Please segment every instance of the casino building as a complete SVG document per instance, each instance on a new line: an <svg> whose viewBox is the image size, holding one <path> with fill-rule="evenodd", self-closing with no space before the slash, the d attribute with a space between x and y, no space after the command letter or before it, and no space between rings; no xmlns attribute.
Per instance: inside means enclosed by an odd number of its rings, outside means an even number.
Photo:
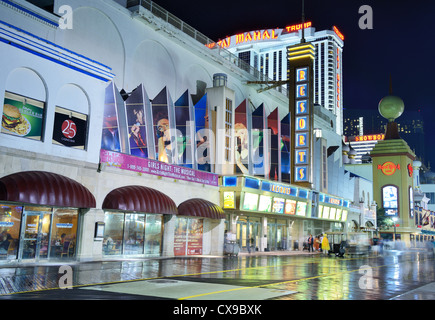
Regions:
<svg viewBox="0 0 435 320"><path fill-rule="evenodd" d="M282 91L268 90L260 92L246 82L266 79L257 70L206 37L151 1L50 1L0 0L0 96L4 121L0 131L0 234L0 260L7 262L38 262L52 260L98 260L134 257L209 255L222 255L225 230L234 231L243 250L271 250L300 248L306 235L347 229L356 199L354 180L343 170L341 158L341 136L336 129L341 122L335 110L330 111L314 103L313 78L316 69L311 62L308 66L290 65L293 80L293 109L289 111L289 99ZM305 54L300 46L291 52L294 58ZM313 45L309 45L309 59L315 60ZM307 41L314 35L314 29L308 28ZM341 48L332 55L339 53L335 61L341 61ZM338 33L325 33L335 41ZM327 50L319 41L320 50Z"/></svg>

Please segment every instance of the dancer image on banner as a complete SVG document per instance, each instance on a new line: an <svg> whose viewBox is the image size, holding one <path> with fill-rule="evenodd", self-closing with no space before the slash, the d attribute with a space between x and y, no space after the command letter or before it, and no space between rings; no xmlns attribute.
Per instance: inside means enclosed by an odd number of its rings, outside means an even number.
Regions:
<svg viewBox="0 0 435 320"><path fill-rule="evenodd" d="M236 168L236 172L242 172L244 175L249 173L248 169L246 165L248 162L249 149L248 142L248 131L245 125L241 123L236 123L234 127L235 131L236 145L235 154L235 158L237 167Z"/></svg>
<svg viewBox="0 0 435 320"><path fill-rule="evenodd" d="M148 157L147 147L146 140L146 134L144 113L143 108L127 108L127 113L129 129L129 138L131 154L134 155L144 157Z"/></svg>
<svg viewBox="0 0 435 320"><path fill-rule="evenodd" d="M157 152L158 160L164 162L169 163L171 158L172 163L172 147L171 143L170 126L168 118L155 118L156 122L156 130L155 130L157 141Z"/></svg>

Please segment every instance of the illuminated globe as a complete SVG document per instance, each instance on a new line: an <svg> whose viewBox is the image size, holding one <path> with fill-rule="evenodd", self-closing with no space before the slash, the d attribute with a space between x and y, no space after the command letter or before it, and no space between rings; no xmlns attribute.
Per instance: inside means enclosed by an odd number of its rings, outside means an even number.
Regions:
<svg viewBox="0 0 435 320"><path fill-rule="evenodd" d="M404 110L404 103L402 99L396 96L391 96L391 95L383 98L379 103L378 109L381 115L385 118L392 122L402 114Z"/></svg>

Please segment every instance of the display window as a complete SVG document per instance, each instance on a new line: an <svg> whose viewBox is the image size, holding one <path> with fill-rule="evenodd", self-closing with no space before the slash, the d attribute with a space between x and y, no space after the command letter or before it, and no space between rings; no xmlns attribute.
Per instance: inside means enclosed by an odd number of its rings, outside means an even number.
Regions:
<svg viewBox="0 0 435 320"><path fill-rule="evenodd" d="M253 210L253 211L257 210L257 207L259 195L257 194L248 193L244 193L244 200L242 208L242 210Z"/></svg>
<svg viewBox="0 0 435 320"><path fill-rule="evenodd" d="M285 213L288 214L295 215L296 211L296 203L298 203L294 200L290 200L288 199L286 200L285 209Z"/></svg>
<svg viewBox="0 0 435 320"><path fill-rule="evenodd" d="M0 204L0 259L5 260L10 260L14 259L23 260L31 259L37 260L41 260L49 258L56 259L63 259L74 258L76 254L77 235L79 215L77 209L69 209L33 206L20 206Z"/></svg>
<svg viewBox="0 0 435 320"><path fill-rule="evenodd" d="M16 259L18 251L18 245L20 237L20 230L22 210L24 208L20 206L4 205L0 205L0 260L12 259Z"/></svg>
<svg viewBox="0 0 435 320"><path fill-rule="evenodd" d="M274 198L272 210L272 212L277 213L284 213L284 205L285 199L281 198Z"/></svg>
<svg viewBox="0 0 435 320"><path fill-rule="evenodd" d="M330 207L325 206L323 209L323 219L329 219L329 217Z"/></svg>
<svg viewBox="0 0 435 320"><path fill-rule="evenodd" d="M270 212L272 204L272 197L268 196L260 195L260 198L258 207L258 211Z"/></svg>
<svg viewBox="0 0 435 320"><path fill-rule="evenodd" d="M103 245L103 255L159 255L161 251L162 237L162 215L156 214L134 213L106 212L104 221L105 225Z"/></svg>
<svg viewBox="0 0 435 320"><path fill-rule="evenodd" d="M307 203L305 202L301 202L300 200L297 204L296 215L301 216L306 216Z"/></svg>
<svg viewBox="0 0 435 320"><path fill-rule="evenodd" d="M329 219L334 220L335 220L336 215L336 211L337 209L333 207L331 207L329 215Z"/></svg>

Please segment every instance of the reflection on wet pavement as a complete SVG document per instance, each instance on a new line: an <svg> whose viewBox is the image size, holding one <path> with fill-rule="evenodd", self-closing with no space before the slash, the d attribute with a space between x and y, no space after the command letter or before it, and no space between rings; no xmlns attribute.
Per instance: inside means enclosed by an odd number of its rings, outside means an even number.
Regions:
<svg viewBox="0 0 435 320"><path fill-rule="evenodd" d="M123 292L134 294L139 280L146 281L161 279L171 279L190 286L194 292L202 292L198 295L193 295L193 299L224 299L225 291L218 288L236 286L235 290L228 290L228 298L234 298L234 291L264 289L278 294L264 295L262 299L287 300L376 300L399 299L417 299L419 293L405 294L417 288L425 286L435 281L434 255L425 251L410 251L408 252L391 252L378 256L347 256L343 258L319 255L274 255L263 256L259 255L232 257L203 257L117 261L107 262L79 263L71 265L73 273L73 287L95 290L91 285L122 288ZM59 266L45 266L14 268L0 268L0 286L1 294L10 299L21 295L12 293L36 291L43 296L45 289L55 289L59 287ZM146 296L160 297L145 288L140 293ZM189 295L175 296L161 293L161 298L170 297L178 299ZM77 295L86 290L72 290ZM427 286L427 295L433 287Z"/></svg>

